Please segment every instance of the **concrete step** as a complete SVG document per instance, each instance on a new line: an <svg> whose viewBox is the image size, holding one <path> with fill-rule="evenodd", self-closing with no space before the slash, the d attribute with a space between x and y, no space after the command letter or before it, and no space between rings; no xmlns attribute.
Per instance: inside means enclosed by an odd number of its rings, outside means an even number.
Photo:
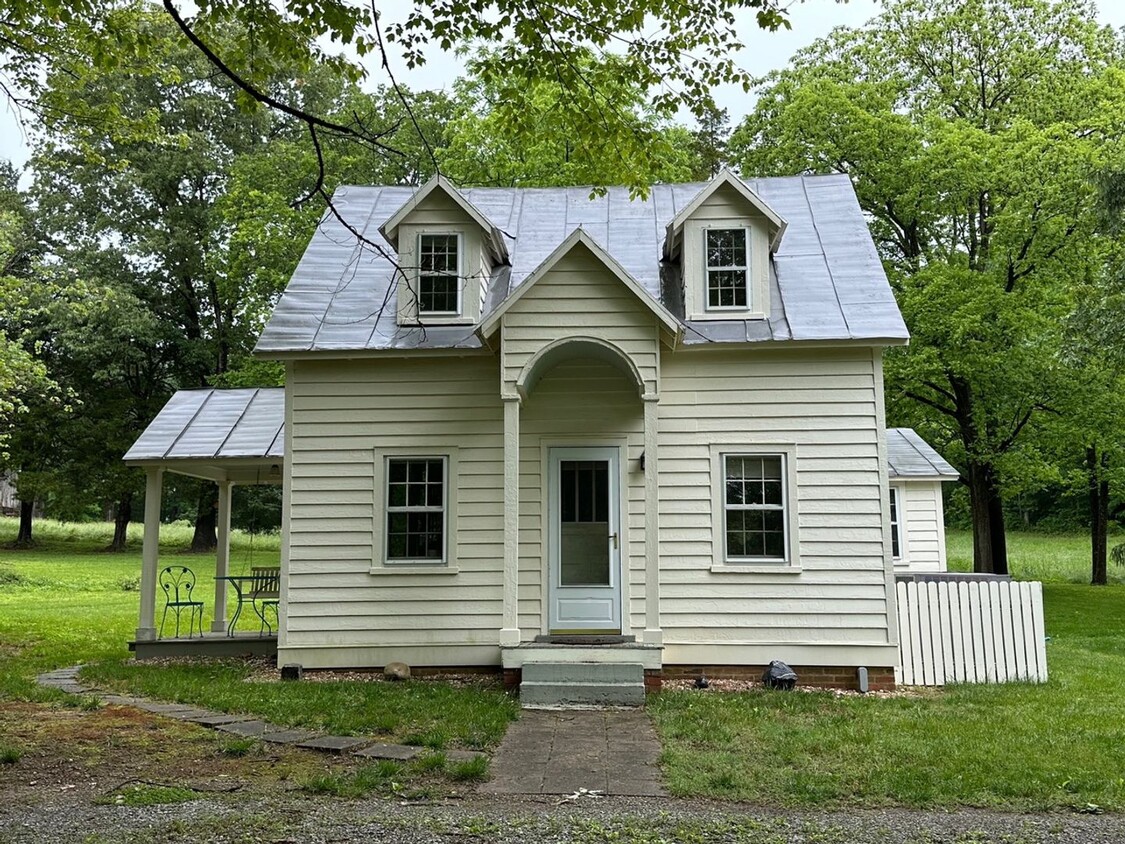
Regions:
<svg viewBox="0 0 1125 844"><path fill-rule="evenodd" d="M644 670L640 663L611 662L531 662L523 664L520 691L521 706L527 707L576 706L641 706L645 701Z"/></svg>

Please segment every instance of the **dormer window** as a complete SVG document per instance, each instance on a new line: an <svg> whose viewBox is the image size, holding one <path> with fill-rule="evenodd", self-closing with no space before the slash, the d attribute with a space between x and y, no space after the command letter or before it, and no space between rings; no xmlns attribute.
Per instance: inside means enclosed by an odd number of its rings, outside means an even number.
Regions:
<svg viewBox="0 0 1125 844"><path fill-rule="evenodd" d="M460 268L460 239L458 234L418 234L418 315L456 316L460 314L461 273Z"/></svg>
<svg viewBox="0 0 1125 844"><path fill-rule="evenodd" d="M749 230L745 228L711 228L704 231L704 251L706 271L707 310L746 310L750 299L749 288L750 269L749 256Z"/></svg>

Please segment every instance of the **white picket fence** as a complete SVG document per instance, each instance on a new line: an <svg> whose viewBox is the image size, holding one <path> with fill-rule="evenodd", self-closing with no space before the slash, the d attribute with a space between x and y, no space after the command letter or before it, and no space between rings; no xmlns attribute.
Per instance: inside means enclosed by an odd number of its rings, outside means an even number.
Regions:
<svg viewBox="0 0 1125 844"><path fill-rule="evenodd" d="M1046 682L1047 674L1042 592L1042 584L1038 582L899 582L897 586L900 667L895 680L902 685L941 686L947 683L1000 683L1012 681Z"/></svg>

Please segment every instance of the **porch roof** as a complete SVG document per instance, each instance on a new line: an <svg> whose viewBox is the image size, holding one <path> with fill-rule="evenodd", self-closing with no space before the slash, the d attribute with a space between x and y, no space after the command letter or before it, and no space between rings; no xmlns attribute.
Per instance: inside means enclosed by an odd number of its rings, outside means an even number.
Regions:
<svg viewBox="0 0 1125 844"><path fill-rule="evenodd" d="M129 465L161 465L179 473L212 479L262 483L280 483L280 473L271 471L284 461L284 388L248 388L228 389L178 390L123 457ZM911 428L891 428L886 431L889 478L955 480L960 474Z"/></svg>
<svg viewBox="0 0 1125 844"><path fill-rule="evenodd" d="M284 458L284 390L280 388L248 388L226 389L211 388L196 390L182 390L175 393L124 456L126 464L140 466L159 465L177 473L216 480L227 480L244 483L281 483L280 465Z"/></svg>
<svg viewBox="0 0 1125 844"><path fill-rule="evenodd" d="M888 473L890 478L912 479L919 480L924 479L950 481L958 479L961 474L911 428L888 428L887 433L887 447Z"/></svg>

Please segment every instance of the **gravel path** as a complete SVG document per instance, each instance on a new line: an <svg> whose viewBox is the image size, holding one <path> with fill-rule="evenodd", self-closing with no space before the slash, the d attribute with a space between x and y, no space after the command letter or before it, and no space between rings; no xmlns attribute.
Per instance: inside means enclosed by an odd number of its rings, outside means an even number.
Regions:
<svg viewBox="0 0 1125 844"><path fill-rule="evenodd" d="M790 812L707 803L645 798L579 798L571 803L545 798L471 799L430 804L407 804L383 799L352 802L290 795L265 799L209 798L178 804L137 808L67 804L64 800L41 806L0 806L0 841L14 844L73 841L103 844L114 842L271 842L424 844L538 842L553 844L710 842L722 844L966 844L1117 844L1125 840L1125 816L1062 814L1026 815L982 811L920 812L897 809L824 812Z"/></svg>

